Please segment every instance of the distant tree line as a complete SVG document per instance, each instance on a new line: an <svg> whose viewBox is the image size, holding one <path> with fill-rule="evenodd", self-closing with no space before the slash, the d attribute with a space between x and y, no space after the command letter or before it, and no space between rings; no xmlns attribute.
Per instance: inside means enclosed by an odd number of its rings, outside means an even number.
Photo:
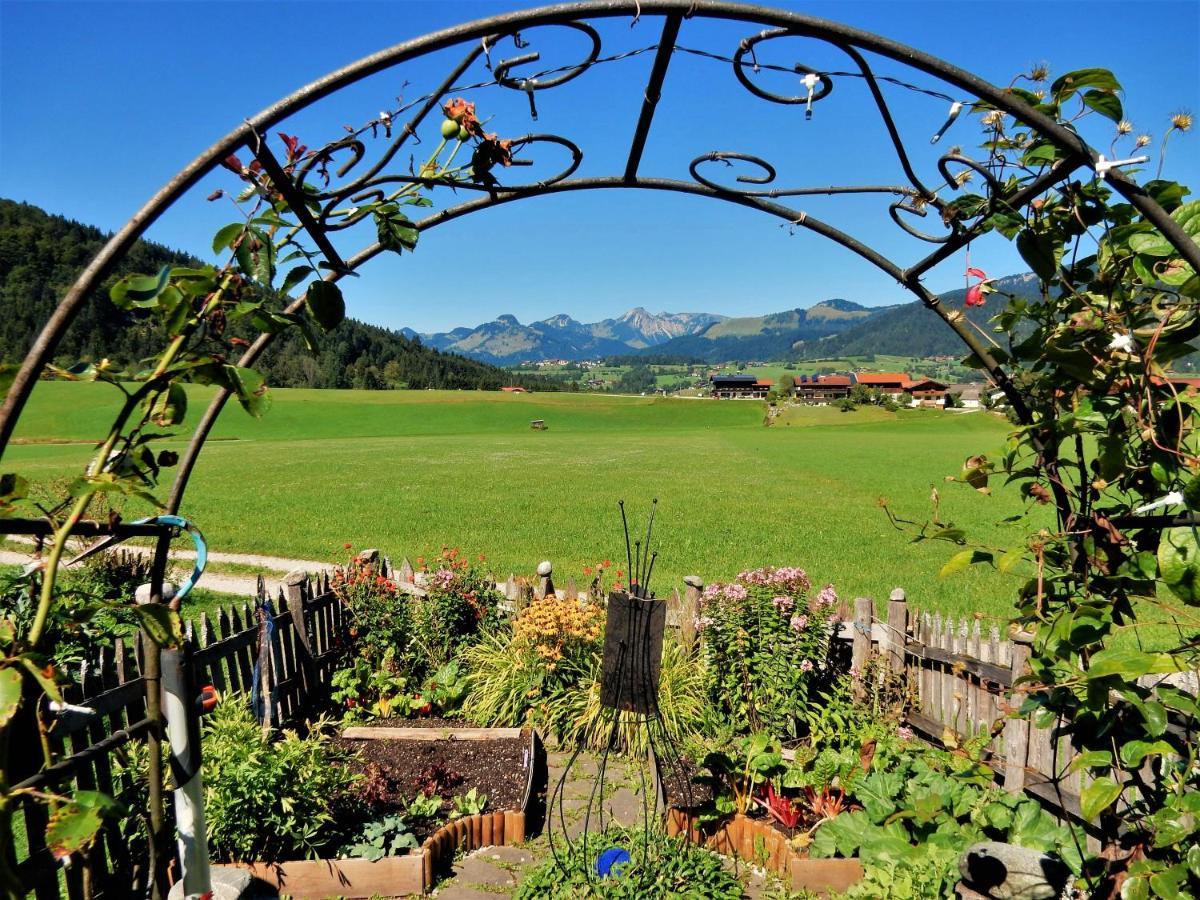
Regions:
<svg viewBox="0 0 1200 900"><path fill-rule="evenodd" d="M291 333L274 340L256 366L273 386L288 387L386 389L496 389L513 383L537 390L560 390L559 384L535 375L517 375L489 364L424 347L418 339L348 318L334 332L317 334L318 353L312 353ZM0 358L0 362L17 363L25 354L65 291L108 238L99 229L44 212L35 206L0 198ZM138 241L103 283L90 296L59 345L55 361L62 365L107 358L133 368L163 342L147 319L115 307L108 298L110 285L129 272L153 273L165 266L199 266L197 259L152 242Z"/></svg>

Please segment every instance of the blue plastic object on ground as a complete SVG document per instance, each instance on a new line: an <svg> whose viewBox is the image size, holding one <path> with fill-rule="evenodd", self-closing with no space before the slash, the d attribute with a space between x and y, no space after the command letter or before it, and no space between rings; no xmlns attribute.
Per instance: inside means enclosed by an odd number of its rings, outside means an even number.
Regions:
<svg viewBox="0 0 1200 900"><path fill-rule="evenodd" d="M602 878L615 877L621 875L620 868L632 862L630 853L622 848L614 847L603 851L597 857L595 864L596 873Z"/></svg>

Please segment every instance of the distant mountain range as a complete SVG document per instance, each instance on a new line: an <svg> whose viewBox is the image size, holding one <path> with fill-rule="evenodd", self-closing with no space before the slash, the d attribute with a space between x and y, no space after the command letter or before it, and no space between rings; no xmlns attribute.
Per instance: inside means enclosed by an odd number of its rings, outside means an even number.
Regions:
<svg viewBox="0 0 1200 900"><path fill-rule="evenodd" d="M435 334L406 333L437 349L454 352L499 365L554 359L581 360L609 356L649 355L683 357L715 363L760 360L807 359L882 354L908 356L954 355L964 352L959 338L932 312L918 302L871 308L847 299L832 298L813 305L755 317L729 317L708 313L650 313L640 306L615 319L584 325L564 313L526 326L509 314L482 325ZM996 288L1023 296L1036 296L1037 281L1027 273L998 279ZM967 316L982 327L994 312L994 305L968 309ZM963 309L965 289L940 295L944 304Z"/></svg>
<svg viewBox="0 0 1200 900"><path fill-rule="evenodd" d="M684 336L691 335L725 321L726 317L708 313L651 313L638 306L617 318L584 325L564 313L525 326L515 316L507 314L474 328L458 328L446 333L420 334L407 329L404 333L419 337L424 344L436 349L465 355L498 365L514 365L524 361L555 359L577 360L625 354L659 346Z"/></svg>

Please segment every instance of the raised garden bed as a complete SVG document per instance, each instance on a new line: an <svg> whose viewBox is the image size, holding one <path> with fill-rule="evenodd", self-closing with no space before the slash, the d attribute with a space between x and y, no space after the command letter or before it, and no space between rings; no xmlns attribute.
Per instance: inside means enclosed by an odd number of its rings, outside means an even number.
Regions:
<svg viewBox="0 0 1200 900"><path fill-rule="evenodd" d="M804 890L822 894L844 892L864 878L864 871L858 859L811 859L794 850L789 844L787 835L775 828L769 820L752 818L739 814L718 822L700 823L696 814L670 806L667 815L667 836L685 834L691 842L725 855L737 857L749 863L760 866L777 875L794 890Z"/></svg>
<svg viewBox="0 0 1200 900"><path fill-rule="evenodd" d="M373 861L365 859L328 859L235 865L251 872L262 884L297 900L335 896L347 898L392 897L424 893L432 888L439 874L449 869L455 854L489 846L517 844L524 841L541 820L540 807L545 791L545 751L538 732L516 729L458 728L437 724L430 727L367 726L345 729L341 740L359 750L363 767L374 764L384 770L395 787L394 802L397 809L422 787L415 783L429 778L429 768L435 765L462 777L447 788L455 795L474 789L488 795L489 811L439 824L436 820L425 830L421 847L406 854ZM443 815L449 812L449 803L443 803Z"/></svg>

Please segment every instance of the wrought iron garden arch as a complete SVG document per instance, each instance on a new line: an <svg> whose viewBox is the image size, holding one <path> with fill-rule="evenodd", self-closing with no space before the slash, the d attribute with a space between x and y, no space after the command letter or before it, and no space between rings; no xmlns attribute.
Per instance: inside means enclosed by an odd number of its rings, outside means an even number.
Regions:
<svg viewBox="0 0 1200 900"><path fill-rule="evenodd" d="M411 174L384 174L384 169L430 113L435 113L473 67L485 65L490 77L469 87L500 86L529 93L532 110L537 92L567 82L601 60L601 39L588 21L617 18L662 17L659 41L639 51L655 53L624 170L611 176L572 178L583 152L566 137L535 133L514 141L515 150L546 142L568 149L572 162L558 175L529 185L455 184L481 193L477 198L440 210L415 224L422 231L489 207L533 197L572 191L630 188L686 193L750 207L833 240L896 279L958 334L1023 416L1026 409L1020 395L991 352L919 279L964 246L979 232L982 215L969 225L952 219L943 235L924 234L905 219L945 210L947 203L915 173L879 83L901 81L872 71L863 51L903 64L1014 117L1066 153L1041 176L1004 200L1018 209L1081 168L1093 168L1171 242L1194 268L1200 271L1200 249L1142 188L1100 158L1077 134L1028 106L1018 97L940 59L869 32L785 10L718 0L584 0L495 16L428 34L369 55L304 87L248 119L193 160L131 217L85 268L42 329L15 376L0 411L0 455L37 380L90 293L154 221L232 153L246 148L254 155L326 259L330 282L352 273L384 250L378 242L343 260L327 236L346 224L332 225L325 216L340 200L351 199L384 183L430 181ZM753 94L775 103L809 105L829 95L837 76L864 79L909 184L903 185L849 185L782 189L769 187L776 173L767 161L736 151L714 151L695 158L690 167L691 181L641 176L639 168L672 57L678 52L697 53L731 63L735 77ZM294 113L387 68L454 46L466 46L466 54L434 91L407 106L413 113L377 161L353 175L363 161L362 146L352 138L333 141L317 154L349 151L352 159L338 173L350 176L322 193L323 211L314 217L300 199L297 186L268 147L267 131ZM896 196L888 211L899 227L934 246L927 256L903 266L847 233L781 201L791 196L886 192ZM807 91L793 96L774 95L753 82L747 72L759 69L754 48L785 35L815 39L841 50L852 61L852 72L826 73L799 64L789 68L763 66L800 75ZM510 37L521 48L521 30L552 25L573 28L591 40L589 56L572 65L529 75L516 72L539 59L535 51L491 62L499 42ZM692 49L678 42L686 21L696 18L736 21L761 29L742 40L730 58ZM182 458L167 505L171 513L179 508L198 455L230 392L221 389L203 415ZM985 182L991 202L1000 187L984 164L952 151L938 161L939 176L953 193L961 187L950 168L972 171ZM704 162L736 160L757 167L763 174L738 177L747 188L722 186L700 173ZM274 336L263 333L244 353L237 365L251 366ZM300 310L303 299L293 301L287 311Z"/></svg>

